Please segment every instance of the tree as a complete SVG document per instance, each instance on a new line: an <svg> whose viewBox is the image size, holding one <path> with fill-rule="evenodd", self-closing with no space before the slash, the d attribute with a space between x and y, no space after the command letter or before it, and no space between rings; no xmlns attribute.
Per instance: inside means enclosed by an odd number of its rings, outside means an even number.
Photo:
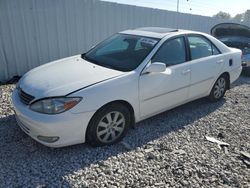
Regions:
<svg viewBox="0 0 250 188"><path fill-rule="evenodd" d="M219 12L212 17L223 19L231 19L231 15L228 13L221 11Z"/></svg>
<svg viewBox="0 0 250 188"><path fill-rule="evenodd" d="M244 13L243 20L243 21L250 22L250 10L248 10Z"/></svg>
<svg viewBox="0 0 250 188"><path fill-rule="evenodd" d="M240 13L242 14L236 14L233 19L239 21L243 21L244 19L244 13Z"/></svg>

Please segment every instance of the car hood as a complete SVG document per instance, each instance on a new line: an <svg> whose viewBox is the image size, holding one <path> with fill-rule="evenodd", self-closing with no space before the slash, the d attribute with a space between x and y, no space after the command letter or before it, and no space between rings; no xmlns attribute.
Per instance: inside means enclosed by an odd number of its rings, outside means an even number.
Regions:
<svg viewBox="0 0 250 188"><path fill-rule="evenodd" d="M19 82L19 87L25 92L33 96L38 99L39 98L49 97L56 96L63 96L82 88L122 75L124 72L119 71L107 68L93 64L87 61L82 59L80 55L76 55L78 56L74 56L58 60L38 67L30 71L23 76Z"/></svg>

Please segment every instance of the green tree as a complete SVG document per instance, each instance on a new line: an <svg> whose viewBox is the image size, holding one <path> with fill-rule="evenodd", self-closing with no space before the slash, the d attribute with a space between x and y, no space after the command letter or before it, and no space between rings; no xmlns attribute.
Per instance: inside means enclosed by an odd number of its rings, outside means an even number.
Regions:
<svg viewBox="0 0 250 188"><path fill-rule="evenodd" d="M231 19L231 15L228 13L221 11L219 12L212 17L223 19Z"/></svg>
<svg viewBox="0 0 250 188"><path fill-rule="evenodd" d="M250 10L248 10L244 13L243 20L243 21L250 22Z"/></svg>
<svg viewBox="0 0 250 188"><path fill-rule="evenodd" d="M242 14L236 14L233 19L239 21L243 21L244 19L244 13L240 13Z"/></svg>

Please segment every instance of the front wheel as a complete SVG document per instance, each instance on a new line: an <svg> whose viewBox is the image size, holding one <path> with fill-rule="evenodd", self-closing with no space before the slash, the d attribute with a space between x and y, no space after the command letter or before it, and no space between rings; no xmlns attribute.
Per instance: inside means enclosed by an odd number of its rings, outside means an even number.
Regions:
<svg viewBox="0 0 250 188"><path fill-rule="evenodd" d="M210 93L209 97L210 101L215 102L220 100L225 94L227 88L228 82L227 76L225 75L223 75L219 77L216 81Z"/></svg>
<svg viewBox="0 0 250 188"><path fill-rule="evenodd" d="M114 103L106 106L97 111L93 118L91 120L88 126L86 136L88 144L92 145L93 146L99 146L110 145L115 143L121 140L125 135L130 124L130 111L124 106L123 105Z"/></svg>

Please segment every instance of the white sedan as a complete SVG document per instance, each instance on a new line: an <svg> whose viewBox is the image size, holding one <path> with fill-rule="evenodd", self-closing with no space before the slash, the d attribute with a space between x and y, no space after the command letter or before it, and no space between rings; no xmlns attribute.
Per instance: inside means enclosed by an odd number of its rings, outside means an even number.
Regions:
<svg viewBox="0 0 250 188"><path fill-rule="evenodd" d="M233 82L238 78L241 72L241 51L228 47L210 35L191 31L162 28L141 28L121 32L114 35L99 44L84 54L58 60L38 67L30 71L22 77L12 95L12 99L17 121L22 130L38 142L51 147L59 147L86 142L94 146L100 146L112 144L121 140L131 125L159 113L199 98L208 96L211 101L219 101Z"/></svg>

